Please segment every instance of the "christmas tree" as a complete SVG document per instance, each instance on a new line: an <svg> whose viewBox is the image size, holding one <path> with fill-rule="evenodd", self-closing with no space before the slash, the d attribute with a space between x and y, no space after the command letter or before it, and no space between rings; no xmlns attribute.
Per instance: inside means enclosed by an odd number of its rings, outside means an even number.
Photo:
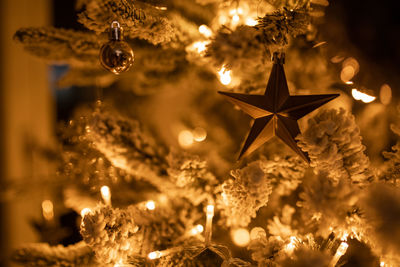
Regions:
<svg viewBox="0 0 400 267"><path fill-rule="evenodd" d="M27 266L324 266L400 266L400 190L397 184L400 159L398 144L380 156L388 142L370 133L366 141L371 147L367 151L351 108L354 101L371 102L378 99L355 80L361 66L355 58L328 49L320 31L328 0L260 0L79 0L75 3L82 31L54 27L22 28L15 33L14 40L29 53L52 64L68 66L67 72L56 82L60 88L73 87L96 93L96 99L79 105L66 122L61 122L57 132L58 145L46 146L33 143L31 147L56 167L48 182L58 198L42 200L43 221L35 222L44 242L23 245L11 256L15 262ZM364 127L371 127L370 117L381 115L390 103L391 89L386 83L380 90L380 104L357 114ZM61 214L53 210L56 201L64 207L64 216L73 216L69 227L80 233L74 240L56 220ZM398 125L392 125L392 132L400 135Z"/></svg>

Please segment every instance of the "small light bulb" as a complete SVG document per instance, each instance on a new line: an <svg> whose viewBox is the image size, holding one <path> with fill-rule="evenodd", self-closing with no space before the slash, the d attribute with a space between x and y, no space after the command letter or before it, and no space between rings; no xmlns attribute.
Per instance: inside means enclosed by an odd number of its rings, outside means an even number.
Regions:
<svg viewBox="0 0 400 267"><path fill-rule="evenodd" d="M150 252L148 255L148 258L152 260L159 258L163 255L162 254L160 251L152 251L154 252Z"/></svg>
<svg viewBox="0 0 400 267"><path fill-rule="evenodd" d="M250 234L248 230L244 228L239 228L231 231L231 236L234 244L235 244L240 247L242 247L247 246L250 241Z"/></svg>
<svg viewBox="0 0 400 267"><path fill-rule="evenodd" d="M215 215L214 214L214 205L207 205L207 211L206 213L208 217L211 216Z"/></svg>
<svg viewBox="0 0 400 267"><path fill-rule="evenodd" d="M104 201L107 205L110 205L111 203L111 195L110 188L108 186L104 185L105 186L102 186L100 190L101 192L102 197Z"/></svg>
<svg viewBox="0 0 400 267"><path fill-rule="evenodd" d="M365 93L361 92L355 88L353 88L352 91L352 95L354 99L359 100L360 100L365 103L369 103L375 100L376 98L375 96L371 96Z"/></svg>
<svg viewBox="0 0 400 267"><path fill-rule="evenodd" d="M194 141L194 138L192 132L188 130L184 130L180 132L178 136L178 141L181 147L186 148L187 148L193 145Z"/></svg>
<svg viewBox="0 0 400 267"><path fill-rule="evenodd" d="M44 200L42 203L42 209L43 217L47 220L52 220L54 216L53 203L49 200Z"/></svg>
<svg viewBox="0 0 400 267"><path fill-rule="evenodd" d="M384 267L385 264L382 260L380 263L380 267Z"/></svg>
<svg viewBox="0 0 400 267"><path fill-rule="evenodd" d="M342 242L338 248L336 252L336 255L341 256L342 256L346 253L348 246L349 245L345 242Z"/></svg>
<svg viewBox="0 0 400 267"><path fill-rule="evenodd" d="M199 26L199 32L204 35L204 36L208 38L212 36L213 33L212 33L211 29L207 26L203 24L204 25Z"/></svg>
<svg viewBox="0 0 400 267"><path fill-rule="evenodd" d="M237 22L241 19L240 18L239 15L235 14L234 16L233 14L232 21Z"/></svg>
<svg viewBox="0 0 400 267"><path fill-rule="evenodd" d="M201 142L205 140L207 136L207 134L206 130L200 127L196 127L193 131L193 136L195 141L197 142Z"/></svg>
<svg viewBox="0 0 400 267"><path fill-rule="evenodd" d="M249 26L253 26L257 25L258 22L256 22L258 21L252 18L247 18L245 22L245 24Z"/></svg>
<svg viewBox="0 0 400 267"><path fill-rule="evenodd" d="M230 70L226 70L225 66L222 66L220 70L218 72L220 80L221 83L225 85L226 85L230 84L232 80L231 76L231 72Z"/></svg>
<svg viewBox="0 0 400 267"><path fill-rule="evenodd" d="M85 208L83 209L82 209L80 213L82 218L91 212L93 211L89 208Z"/></svg>
<svg viewBox="0 0 400 267"><path fill-rule="evenodd" d="M146 208L149 210L154 210L155 208L155 202L152 200L148 201L146 204Z"/></svg>
<svg viewBox="0 0 400 267"><path fill-rule="evenodd" d="M204 229L204 228L201 224L197 224L199 225L196 225L196 230L197 228L198 233L202 233Z"/></svg>

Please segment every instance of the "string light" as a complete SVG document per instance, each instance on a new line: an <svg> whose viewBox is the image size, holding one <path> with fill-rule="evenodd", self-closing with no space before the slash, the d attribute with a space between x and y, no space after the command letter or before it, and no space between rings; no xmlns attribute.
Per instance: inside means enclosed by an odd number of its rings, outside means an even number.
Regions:
<svg viewBox="0 0 400 267"><path fill-rule="evenodd" d="M86 208L82 209L80 213L82 218L88 214L92 212L93 211L89 208Z"/></svg>
<svg viewBox="0 0 400 267"><path fill-rule="evenodd" d="M209 41L196 41L198 42L194 42L189 48L189 50L197 52L198 54L202 54L206 51L207 47L207 45L211 42Z"/></svg>
<svg viewBox="0 0 400 267"><path fill-rule="evenodd" d="M210 244L211 240L212 232L212 222L214 214L214 205L210 205L212 204L206 206L206 223L205 238L205 242L206 246Z"/></svg>
<svg viewBox="0 0 400 267"><path fill-rule="evenodd" d="M220 82L225 85L229 85L230 84L232 80L231 75L231 71L226 69L225 66L222 66L220 70L218 71Z"/></svg>
<svg viewBox="0 0 400 267"><path fill-rule="evenodd" d="M152 251L154 252L150 252L148 255L148 258L151 260L157 259L161 257L162 256L162 252L160 251Z"/></svg>
<svg viewBox="0 0 400 267"><path fill-rule="evenodd" d="M297 240L295 236L291 236L290 238L290 242L286 245L285 249L288 253L292 253L296 246L296 242Z"/></svg>
<svg viewBox="0 0 400 267"><path fill-rule="evenodd" d="M191 229L190 234L193 235L193 236L203 232L204 228L201 224L196 225L194 228Z"/></svg>
<svg viewBox="0 0 400 267"><path fill-rule="evenodd" d="M207 134L206 130L200 127L196 127L193 131L193 137L196 142L201 142L205 140L207 136Z"/></svg>
<svg viewBox="0 0 400 267"><path fill-rule="evenodd" d="M345 242L342 242L339 246L336 252L331 261L329 266L332 267L336 266L337 263L340 258L341 257L346 253L348 246L349 245Z"/></svg>
<svg viewBox="0 0 400 267"><path fill-rule="evenodd" d="M44 200L42 203L42 209L43 217L47 220L51 221L54 217L53 203L49 200Z"/></svg>
<svg viewBox="0 0 400 267"><path fill-rule="evenodd" d="M385 264L382 260L380 263L380 267L384 267L385 265Z"/></svg>
<svg viewBox="0 0 400 267"><path fill-rule="evenodd" d="M213 34L212 30L207 26L203 24L204 25L199 26L199 32L204 36L207 38L210 38Z"/></svg>
<svg viewBox="0 0 400 267"><path fill-rule="evenodd" d="M154 210L155 208L155 202L152 200L150 200L146 202L146 208L149 210Z"/></svg>
<svg viewBox="0 0 400 267"><path fill-rule="evenodd" d="M352 91L352 95L354 99L359 100L360 100L365 103L369 103L375 100L376 98L375 96L371 96L365 93L359 91L355 88L353 88Z"/></svg>
<svg viewBox="0 0 400 267"><path fill-rule="evenodd" d="M100 190L101 192L102 197L106 205L111 205L111 195L110 188L108 186L104 185L105 186L102 186Z"/></svg>
<svg viewBox="0 0 400 267"><path fill-rule="evenodd" d="M382 104L386 105L390 104L392 97L392 90L390 86L386 84L383 84L380 89L380 100Z"/></svg>
<svg viewBox="0 0 400 267"><path fill-rule="evenodd" d="M231 231L231 236L234 244L240 247L244 247L248 245L250 241L250 234L248 230L244 228L239 228Z"/></svg>
<svg viewBox="0 0 400 267"><path fill-rule="evenodd" d="M258 21L257 23L257 20L254 19L249 17L250 18L246 18L245 24L249 26L253 26L257 25Z"/></svg>
<svg viewBox="0 0 400 267"><path fill-rule="evenodd" d="M183 130L179 133L178 137L178 141L181 147L186 148L188 148L192 146L194 141L194 138L192 132L188 130Z"/></svg>

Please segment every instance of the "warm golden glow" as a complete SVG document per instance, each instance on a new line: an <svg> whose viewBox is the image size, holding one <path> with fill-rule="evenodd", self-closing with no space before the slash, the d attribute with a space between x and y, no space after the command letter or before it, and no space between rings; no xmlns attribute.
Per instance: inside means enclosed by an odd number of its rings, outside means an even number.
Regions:
<svg viewBox="0 0 400 267"><path fill-rule="evenodd" d="M152 260L159 258L162 256L162 252L160 251L152 251L154 252L150 252L148 255L148 258Z"/></svg>
<svg viewBox="0 0 400 267"><path fill-rule="evenodd" d="M240 228L236 229L233 229L231 232L231 236L234 244L240 247L244 247L248 245L250 241L250 234L248 230L244 228Z"/></svg>
<svg viewBox="0 0 400 267"><path fill-rule="evenodd" d="M353 70L354 71L354 75L358 73L359 69L359 64L357 60L351 57L346 59L345 59L342 64L342 67L345 68L350 66Z"/></svg>
<svg viewBox="0 0 400 267"><path fill-rule="evenodd" d="M152 200L148 201L146 203L146 208L149 210L154 210L156 206L155 207L155 202Z"/></svg>
<svg viewBox="0 0 400 267"><path fill-rule="evenodd" d="M383 84L380 89L380 100L382 104L386 105L390 104L392 97L392 90L390 86L386 84Z"/></svg>
<svg viewBox="0 0 400 267"><path fill-rule="evenodd" d="M342 242L338 248L335 255L342 256L345 254L348 248L348 244L346 242Z"/></svg>
<svg viewBox="0 0 400 267"><path fill-rule="evenodd" d="M200 41L196 42L192 44L193 50L200 54L201 54L206 51L206 47L209 42L210 41Z"/></svg>
<svg viewBox="0 0 400 267"><path fill-rule="evenodd" d="M200 224L197 225L193 228L191 229L190 234L192 235L196 235L203 232L204 231L204 227Z"/></svg>
<svg viewBox="0 0 400 267"><path fill-rule="evenodd" d="M290 239L290 243L287 244L285 249L288 253L292 253L296 246L296 238L295 236L291 236Z"/></svg>
<svg viewBox="0 0 400 267"><path fill-rule="evenodd" d="M83 209L82 209L80 213L82 218L88 214L92 211L90 208L85 208Z"/></svg>
<svg viewBox="0 0 400 267"><path fill-rule="evenodd" d="M353 89L352 90L352 95L354 99L359 100L360 100L365 103L369 103L375 100L376 98L375 96L371 96L365 93L359 91L355 88Z"/></svg>
<svg viewBox="0 0 400 267"><path fill-rule="evenodd" d="M257 20L249 17L247 18L246 19L245 24L249 26L253 26L257 25L258 21L257 23Z"/></svg>
<svg viewBox="0 0 400 267"><path fill-rule="evenodd" d="M386 266L385 265L385 264L382 260L380 263L380 267Z"/></svg>
<svg viewBox="0 0 400 267"><path fill-rule="evenodd" d="M231 71L226 69L225 66L222 66L220 70L218 71L220 82L225 85L227 85L231 83L232 79L231 75Z"/></svg>
<svg viewBox="0 0 400 267"><path fill-rule="evenodd" d="M207 133L205 129L200 127L196 127L193 131L193 137L196 142L201 142L205 140L207 136Z"/></svg>
<svg viewBox="0 0 400 267"><path fill-rule="evenodd" d="M349 66L344 67L341 72L340 77L342 81L346 83L351 80L354 76L355 75L355 71L353 67L351 65L347 65Z"/></svg>
<svg viewBox="0 0 400 267"><path fill-rule="evenodd" d="M206 208L207 212L206 210L207 217L211 216L211 218L214 214L214 205L207 205L207 210Z"/></svg>
<svg viewBox="0 0 400 267"><path fill-rule="evenodd" d="M204 25L199 26L199 32L207 38L211 37L213 34L211 29L207 26L203 24Z"/></svg>
<svg viewBox="0 0 400 267"><path fill-rule="evenodd" d="M101 192L102 197L105 203L105 204L110 205L111 205L111 195L110 188L108 186L104 185L105 186L102 186L100 190Z"/></svg>
<svg viewBox="0 0 400 267"><path fill-rule="evenodd" d="M42 203L42 209L43 217L47 220L52 220L54 217L53 203L49 200L44 200Z"/></svg>
<svg viewBox="0 0 400 267"><path fill-rule="evenodd" d="M187 148L192 146L194 142L194 138L192 132L188 130L183 130L179 133L178 137L178 141L180 146L184 148Z"/></svg>
<svg viewBox="0 0 400 267"><path fill-rule="evenodd" d="M341 257L346 253L348 246L349 245L345 242L342 242L339 246L329 265L331 267L335 267L337 263L340 258Z"/></svg>

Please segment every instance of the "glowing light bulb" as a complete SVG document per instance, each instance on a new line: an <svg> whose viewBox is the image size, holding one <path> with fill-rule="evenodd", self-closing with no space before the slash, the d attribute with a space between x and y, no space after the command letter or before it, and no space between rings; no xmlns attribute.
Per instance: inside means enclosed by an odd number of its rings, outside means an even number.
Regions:
<svg viewBox="0 0 400 267"><path fill-rule="evenodd" d="M180 132L178 136L178 141L181 147L186 148L190 147L192 146L194 142L194 138L192 132L188 130L184 130Z"/></svg>
<svg viewBox="0 0 400 267"><path fill-rule="evenodd" d="M371 96L365 93L359 91L355 88L353 88L352 91L352 95L354 99L359 100L360 100L365 103L369 103L375 100L376 98L375 96Z"/></svg>
<svg viewBox="0 0 400 267"><path fill-rule="evenodd" d="M385 265L385 264L382 260L380 263L380 267L384 267Z"/></svg>
<svg viewBox="0 0 400 267"><path fill-rule="evenodd" d="M348 248L348 244L346 242L342 242L338 248L335 255L342 256L345 254Z"/></svg>
<svg viewBox="0 0 400 267"><path fill-rule="evenodd" d="M111 195L110 188L108 186L104 185L105 186L102 186L100 190L101 192L102 197L105 203L105 204L110 205L111 205Z"/></svg>
<svg viewBox="0 0 400 267"><path fill-rule="evenodd" d="M349 245L345 242L342 242L339 246L335 254L331 260L329 266L331 267L335 267L340 258L341 257L346 253L348 246Z"/></svg>
<svg viewBox="0 0 400 267"><path fill-rule="evenodd" d="M199 26L199 32L203 35L208 38L212 36L212 34L213 34L211 29L207 26L203 24L204 25Z"/></svg>
<svg viewBox="0 0 400 267"><path fill-rule="evenodd" d="M207 47L206 47L209 42L210 41L199 41L192 44L192 50L196 51L199 54L201 54L206 51Z"/></svg>
<svg viewBox="0 0 400 267"><path fill-rule="evenodd" d="M152 260L156 259L161 257L162 255L161 251L152 251L154 252L151 252L148 254L148 258Z"/></svg>
<svg viewBox="0 0 400 267"><path fill-rule="evenodd" d="M349 85L351 85L355 83L352 81L346 81L345 83Z"/></svg>
<svg viewBox="0 0 400 267"><path fill-rule="evenodd" d="M214 205L207 205L206 211L207 217L211 216L211 218L214 214Z"/></svg>
<svg viewBox="0 0 400 267"><path fill-rule="evenodd" d="M197 225L193 228L192 228L190 232L192 236L193 235L196 235L203 232L204 228L202 225L199 224Z"/></svg>
<svg viewBox="0 0 400 267"><path fill-rule="evenodd" d="M121 260L113 265L115 266L113 267L123 267L124 265L122 260Z"/></svg>
<svg viewBox="0 0 400 267"><path fill-rule="evenodd" d="M225 85L226 85L230 84L232 80L231 75L231 71L226 69L225 66L222 66L220 70L218 71L220 82Z"/></svg>
<svg viewBox="0 0 400 267"><path fill-rule="evenodd" d="M252 18L247 18L245 22L245 24L249 26L253 26L257 25L258 22L256 22L258 21Z"/></svg>
<svg viewBox="0 0 400 267"><path fill-rule="evenodd" d="M240 247L242 247L247 246L250 241L250 234L248 230L244 228L239 228L231 231L231 236L234 244Z"/></svg>
<svg viewBox="0 0 400 267"><path fill-rule="evenodd" d="M146 204L146 208L149 210L154 210L155 208L155 202L152 200L148 201Z"/></svg>
<svg viewBox="0 0 400 267"><path fill-rule="evenodd" d="M342 81L346 83L347 82L353 78L355 74L355 70L353 66L349 65L345 67L344 67L341 72L340 76Z"/></svg>
<svg viewBox="0 0 400 267"><path fill-rule="evenodd" d="M44 200L42 203L42 209L43 217L47 220L52 220L54 217L53 203L49 200Z"/></svg>
<svg viewBox="0 0 400 267"><path fill-rule="evenodd" d="M390 86L386 84L383 84L380 89L380 100L382 103L382 104L386 105L390 104L392 97L392 90Z"/></svg>
<svg viewBox="0 0 400 267"><path fill-rule="evenodd" d="M291 236L290 239L290 243L287 244L285 249L288 253L292 253L296 246L296 238L295 236Z"/></svg>
<svg viewBox="0 0 400 267"><path fill-rule="evenodd" d="M238 23L240 19L239 15L235 14L234 16L233 14L232 21L237 23L237 21Z"/></svg>
<svg viewBox="0 0 400 267"><path fill-rule="evenodd" d="M206 130L200 127L196 127L193 131L193 136L195 141L197 142L201 142L205 140L207 136L207 134Z"/></svg>
<svg viewBox="0 0 400 267"><path fill-rule="evenodd" d="M89 208L85 208L83 209L82 209L80 213L82 218L91 212L93 211Z"/></svg>
<svg viewBox="0 0 400 267"><path fill-rule="evenodd" d="M212 222L214 214L214 205L210 205L212 204L206 206L206 221L205 238L205 242L206 246L210 244L211 243L212 229Z"/></svg>

